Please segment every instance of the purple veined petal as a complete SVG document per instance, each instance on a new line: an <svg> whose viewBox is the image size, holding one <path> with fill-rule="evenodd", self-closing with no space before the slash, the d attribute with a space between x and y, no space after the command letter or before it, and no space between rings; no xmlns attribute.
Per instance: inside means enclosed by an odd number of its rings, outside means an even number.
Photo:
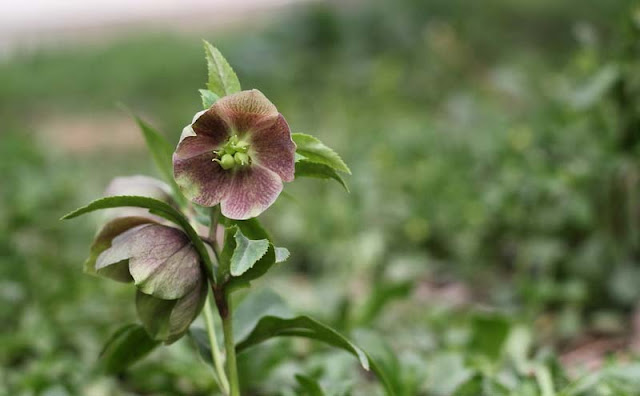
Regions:
<svg viewBox="0 0 640 396"><path fill-rule="evenodd" d="M210 109L197 113L194 118L190 127L194 134L198 136L211 138L215 145L219 145L225 142L231 134L231 129L228 123L215 108L215 104ZM186 127L181 136L189 136L190 132Z"/></svg>
<svg viewBox="0 0 640 396"><path fill-rule="evenodd" d="M212 158L213 156L212 152L220 147L220 142L208 136L187 136L181 139L173 156L173 161L180 160L184 160L202 155L203 154L211 154Z"/></svg>
<svg viewBox="0 0 640 396"><path fill-rule="evenodd" d="M182 298L175 300L164 300L145 294L139 290L136 292L136 308L138 315L146 330L152 338L170 344L179 339L188 330L189 326L198 315L203 307L207 293L207 284L202 273L197 283L194 288Z"/></svg>
<svg viewBox="0 0 640 396"><path fill-rule="evenodd" d="M112 240L118 236L131 229L151 222L150 218L142 217L119 217L110 221L102 227L95 237L90 250L90 255L85 264L85 272L102 276L121 282L132 282L133 280L129 272L128 258L123 258L113 254L101 255L112 246ZM99 266L97 266L98 258L102 255Z"/></svg>
<svg viewBox="0 0 640 396"><path fill-rule="evenodd" d="M174 164L174 176L177 183L186 197L197 204L207 207L211 207L220 203L227 193L230 187L233 176L232 172L225 171L220 165L213 161L214 155L212 152L206 152L200 155L182 160L178 158L174 154L173 166Z"/></svg>
<svg viewBox="0 0 640 396"><path fill-rule="evenodd" d="M199 257L188 238L181 230L171 227L155 224L145 224L133 228L119 235L112 240L111 247L105 251L98 257L96 267L98 271L105 266L128 259L129 263L129 271L137 287L143 292L162 299L172 300L182 297L194 287L200 274Z"/></svg>
<svg viewBox="0 0 640 396"><path fill-rule="evenodd" d="M277 118L278 112L275 106L258 90L253 90L243 91L224 97L219 100L212 106L211 110L216 112L233 130L240 134L256 129L261 129L269 127Z"/></svg>
<svg viewBox="0 0 640 396"><path fill-rule="evenodd" d="M171 313L169 320L169 337L166 342L167 345L174 342L178 339L188 330L191 323L196 319L203 307L207 296L208 288L208 284L205 279L204 275L201 275L197 284L192 291L177 301L175 306Z"/></svg>
<svg viewBox="0 0 640 396"><path fill-rule="evenodd" d="M276 122L267 128L254 130L250 132L251 152L252 157L258 164L271 170L279 175L283 181L288 182L293 181L295 169L295 155L296 145L292 140L289 126L283 116L279 114Z"/></svg>
<svg viewBox="0 0 640 396"><path fill-rule="evenodd" d="M227 195L224 198L221 203L221 210L223 215L229 218L239 220L243 220L256 217L273 204L282 190L283 186L282 181L278 175L272 171L255 163L250 167L233 172L233 179Z"/></svg>

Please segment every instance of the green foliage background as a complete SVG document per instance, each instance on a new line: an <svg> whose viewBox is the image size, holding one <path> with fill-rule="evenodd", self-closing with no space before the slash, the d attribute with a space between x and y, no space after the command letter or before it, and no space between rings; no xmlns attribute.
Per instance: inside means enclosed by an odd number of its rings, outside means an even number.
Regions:
<svg viewBox="0 0 640 396"><path fill-rule="evenodd" d="M488 394L543 395L547 375L555 391L570 395L640 394L639 369L629 345L634 341L633 314L640 296L640 172L637 143L640 138L640 10L627 1L439 0L406 0L339 6L320 4L298 8L269 26L207 34L235 68L244 88L257 88L264 92L287 118L294 132L311 133L339 151L351 169L348 196L338 185L305 179L287 187L287 194L265 216L278 244L289 248L292 257L253 287L274 289L295 311L312 314L352 334L365 350L379 356L401 395ZM140 147L69 153L42 138L43 122L55 116L102 122L101 114L113 114L119 101L151 120L173 142L201 105L197 89L204 88L206 70L199 38L149 34L91 46L49 49L10 58L0 65L0 394L35 395L207 394L215 390L207 366L199 362L188 339L161 350L119 377L104 377L91 369L102 344L114 329L135 317L129 288L85 276L80 269L98 220L63 224L59 216L97 197L113 176L155 172L148 154ZM380 391L347 354L321 349L318 357L306 342L281 341L278 350L260 347L240 356L246 394L301 394L317 380L327 394L374 394ZM569 376L557 359L594 336L625 341L592 377Z"/></svg>

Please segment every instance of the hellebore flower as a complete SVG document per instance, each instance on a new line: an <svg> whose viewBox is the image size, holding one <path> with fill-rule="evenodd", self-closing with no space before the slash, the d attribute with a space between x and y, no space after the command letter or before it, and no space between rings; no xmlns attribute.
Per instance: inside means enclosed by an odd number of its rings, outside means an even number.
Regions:
<svg viewBox="0 0 640 396"><path fill-rule="evenodd" d="M181 337L201 310L207 295L207 282L200 266L200 258L186 234L178 229L148 221L130 228L112 237L113 233L104 233L105 228L97 237L97 241L103 241L103 246L111 236L110 247L102 251L96 258L95 269L98 274L107 276L120 281L133 281L137 287L136 304L138 315L149 334L155 339L170 343ZM107 225L119 231L137 222L142 218L126 217L115 219Z"/></svg>
<svg viewBox="0 0 640 396"><path fill-rule="evenodd" d="M147 331L154 339L171 343L182 336L201 310L207 295L207 282L200 265L200 257L187 236L182 230L167 225L165 220L149 214L146 209L136 208L117 208L108 216L111 220L106 223L98 233L91 248L90 256L85 265L85 271L106 277L121 282L134 282L137 287L136 304L138 315ZM142 195L171 202L168 186L158 180L143 176L115 178L106 190L109 195Z"/></svg>
<svg viewBox="0 0 640 396"><path fill-rule="evenodd" d="M229 218L241 220L256 217L273 203L283 189L283 183L294 180L294 159L296 147L291 138L290 129L286 121L273 104L258 90L244 91L221 98L207 110L196 114L191 125L184 129L179 143L173 156L174 175L177 183L187 198L200 205L210 207L220 203L222 214Z"/></svg>

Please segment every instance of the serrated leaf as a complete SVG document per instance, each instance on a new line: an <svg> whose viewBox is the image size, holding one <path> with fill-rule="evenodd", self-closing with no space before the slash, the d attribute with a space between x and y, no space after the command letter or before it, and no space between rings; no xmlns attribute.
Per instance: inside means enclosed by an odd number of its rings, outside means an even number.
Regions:
<svg viewBox="0 0 640 396"><path fill-rule="evenodd" d="M275 258L275 263L281 263L285 261L289 258L290 254L289 250L287 248L281 247L274 247L276 260Z"/></svg>
<svg viewBox="0 0 640 396"><path fill-rule="evenodd" d="M204 41L205 54L208 67L208 79L207 88L219 97L221 97L241 91L240 83L235 73L230 65L219 50L206 41Z"/></svg>
<svg viewBox="0 0 640 396"><path fill-rule="evenodd" d="M204 109L209 109L219 98L220 97L211 91L206 89L200 89L199 91L201 95L202 104Z"/></svg>
<svg viewBox="0 0 640 396"><path fill-rule="evenodd" d="M115 374L123 371L129 366L142 358L152 351L155 347L159 345L159 342L151 339L143 327L136 324L130 324L122 327L115 332L105 344L99 358L98 365L100 370L109 374Z"/></svg>
<svg viewBox="0 0 640 396"><path fill-rule="evenodd" d="M323 164L335 170L351 174L351 172L347 165L335 151L324 144L318 139L311 135L300 133L293 133L292 138L296 145L296 152L305 157L308 161L319 164Z"/></svg>
<svg viewBox="0 0 640 396"><path fill-rule="evenodd" d="M338 332L330 327L307 316L300 316L290 319L273 316L264 316L259 321L250 334L236 345L236 350L239 353L255 345L275 337L287 336L302 337L316 340L340 349L347 351L356 357L363 368L368 371L371 370L377 375L389 395L396 394L380 368L367 354Z"/></svg>
<svg viewBox="0 0 640 396"><path fill-rule="evenodd" d="M190 224L188 219L180 212L168 204L162 201L147 197L137 196L114 196L99 199L92 202L87 205L69 213L61 218L63 220L73 219L84 214L98 210L119 207L135 207L146 208L152 213L162 217L180 226L190 239L202 260L205 262L205 269L209 274L213 276L211 260L208 252L202 240Z"/></svg>
<svg viewBox="0 0 640 396"><path fill-rule="evenodd" d="M300 160L295 165L295 177L309 177L323 179L327 180L332 179L336 181L341 184L346 191L349 192L349 188L343 178L332 168L326 165L317 163L310 162L307 160Z"/></svg>
<svg viewBox="0 0 640 396"><path fill-rule="evenodd" d="M186 204L186 200L174 179L173 172L172 158L174 149L172 145L167 141L165 137L149 124L137 116L131 113L142 133L145 139L147 146L158 169L163 177L171 186L176 201L182 205Z"/></svg>
<svg viewBox="0 0 640 396"><path fill-rule="evenodd" d="M236 246L230 262L230 272L232 276L240 276L248 270L253 267L254 264L264 256L269 248L270 243L267 239L253 240L248 238L238 229L235 233L234 237Z"/></svg>
<svg viewBox="0 0 640 396"><path fill-rule="evenodd" d="M260 277L266 273L276 261L275 252L272 243L270 243L267 251L262 258L249 269L240 276L231 278L227 285L228 290L232 290L249 286L250 282ZM255 240L265 239L271 242L271 237L256 218L245 220L234 220L222 217L222 222L227 228L226 235L229 235L229 228L237 227L247 238ZM225 245L221 257L222 266L220 271L225 274L225 257L228 257L227 262L230 262L231 255L235 249L235 238L231 237L229 241L225 240ZM235 236L235 230L230 234ZM227 248L228 245L233 247L231 249ZM227 263L227 272L229 268Z"/></svg>

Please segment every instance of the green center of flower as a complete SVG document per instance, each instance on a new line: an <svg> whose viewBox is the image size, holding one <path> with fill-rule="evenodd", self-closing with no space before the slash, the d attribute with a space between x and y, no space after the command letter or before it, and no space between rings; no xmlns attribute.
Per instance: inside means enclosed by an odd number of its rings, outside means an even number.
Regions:
<svg viewBox="0 0 640 396"><path fill-rule="evenodd" d="M251 159L247 152L249 148L249 143L239 139L237 135L232 135L227 141L219 150L213 151L216 156L213 161L218 163L225 171L237 167L245 167L251 163Z"/></svg>

